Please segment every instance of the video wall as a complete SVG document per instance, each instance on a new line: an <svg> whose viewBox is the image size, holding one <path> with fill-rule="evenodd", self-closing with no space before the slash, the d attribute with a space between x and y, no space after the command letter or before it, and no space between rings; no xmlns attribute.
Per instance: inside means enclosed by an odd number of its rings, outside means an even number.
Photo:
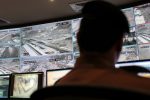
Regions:
<svg viewBox="0 0 150 100"><path fill-rule="evenodd" d="M60 69L73 67L76 59L79 55L79 52L76 40L76 35L79 29L81 18L75 18L77 19L72 19L68 20L49 23L42 24L23 27L10 29L6 29L0 30L0 73L3 74L7 74L17 72L38 72L40 71L45 72L46 70L53 69ZM150 7L150 3L145 4L121 10L124 12L128 19L130 26L130 33L126 33L123 39L123 45L121 54L118 61L119 62L133 61L144 60L150 59L150 11L149 13Z"/></svg>
<svg viewBox="0 0 150 100"><path fill-rule="evenodd" d="M80 55L76 40L76 35L78 31L80 26L80 22L82 18L74 18L76 19L71 19L63 21L54 22L36 25L8 29L4 29L0 30L0 74L4 75L5 74L17 73L38 72L44 72L44 84L46 84L46 72L49 74L47 77L51 77L51 71L47 72L47 70L53 70L60 69L62 70L68 68L73 68L77 57ZM146 3L138 6L127 8L122 10L127 17L130 25L130 33L126 33L123 39L123 45L121 53L118 62L127 62L131 61L150 60L150 3ZM7 88L6 90L2 87L6 87L8 82L7 77L0 77L0 84L3 79L4 81L0 86L0 97L7 95ZM14 78L15 82L19 82L18 84L25 84L16 80L26 80L27 76L21 76L19 75ZM14 90L12 96L18 96L18 90ZM53 84L57 79L54 78L48 82L51 82L47 84ZM149 68L150 62L146 62L145 64L141 64ZM31 81L36 81L36 76L33 75ZM65 75L68 71L63 71L61 75ZM35 90L37 85L33 85ZM18 86L14 86L14 88L16 87ZM19 94L21 96L23 94ZM55 75L57 74L52 74Z"/></svg>
<svg viewBox="0 0 150 100"><path fill-rule="evenodd" d="M19 72L41 72L39 71L45 72L46 70L53 69L60 69L73 67L74 63L74 55L76 52L76 41L73 32L74 31L78 30L79 24L76 24L76 22L80 23L79 22L80 18L75 19L63 21L50 23L43 24L30 26L12 29L8 29L0 30L0 74L7 74ZM75 23L76 25L77 26L73 26Z"/></svg>

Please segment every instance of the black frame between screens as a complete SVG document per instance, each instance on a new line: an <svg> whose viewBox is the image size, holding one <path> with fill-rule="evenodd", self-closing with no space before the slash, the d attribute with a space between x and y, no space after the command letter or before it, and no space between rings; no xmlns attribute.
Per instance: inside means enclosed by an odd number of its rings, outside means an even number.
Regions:
<svg viewBox="0 0 150 100"><path fill-rule="evenodd" d="M9 91L9 98L17 98L17 97L13 97L13 89L14 89L14 78L15 78L15 75L22 75L22 74L37 74L38 75L38 89L40 89L43 88L43 75L44 75L44 72L27 72L27 73L13 73L11 74L11 83L10 83L10 89L9 89L10 91ZM19 98L21 99L20 97L18 97ZM23 99L23 98L22 98Z"/></svg>
<svg viewBox="0 0 150 100"><path fill-rule="evenodd" d="M46 87L48 87L48 83L47 85L48 79L48 75L47 77L48 73L49 72L62 71L66 70L70 70L70 71L74 68L65 68L63 69L58 69L46 70Z"/></svg>
<svg viewBox="0 0 150 100"><path fill-rule="evenodd" d="M11 74L0 74L0 78L2 76L9 76L9 80L8 91L8 96L5 98L0 98L0 99L4 99L4 100L9 98L10 96L10 90L11 78Z"/></svg>
<svg viewBox="0 0 150 100"><path fill-rule="evenodd" d="M132 3L121 5L118 7L121 9L123 9L136 6L148 3L150 3L150 1L148 0L140 0L136 1Z"/></svg>

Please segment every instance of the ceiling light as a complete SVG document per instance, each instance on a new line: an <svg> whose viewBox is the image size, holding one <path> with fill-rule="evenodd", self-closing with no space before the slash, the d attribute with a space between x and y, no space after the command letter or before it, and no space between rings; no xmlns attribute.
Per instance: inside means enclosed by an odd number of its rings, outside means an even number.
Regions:
<svg viewBox="0 0 150 100"><path fill-rule="evenodd" d="M50 2L54 2L54 0L49 0Z"/></svg>

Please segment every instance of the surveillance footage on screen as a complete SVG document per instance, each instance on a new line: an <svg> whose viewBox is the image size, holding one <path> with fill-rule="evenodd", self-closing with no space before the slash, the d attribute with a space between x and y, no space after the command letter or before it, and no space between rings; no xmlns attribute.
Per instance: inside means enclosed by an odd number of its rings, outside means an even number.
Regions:
<svg viewBox="0 0 150 100"><path fill-rule="evenodd" d="M19 73L14 76L14 84L12 90L11 98L29 98L34 91L38 89L39 81L38 74L22 74L24 73L45 72L42 74L43 82L43 86L49 86L53 85L56 81L64 75L68 73L71 70L64 70L68 68L72 69L77 59L80 55L79 48L77 42L77 34L79 31L80 23L83 18L76 18L72 19L66 20L61 21L39 24L15 28L5 29L0 29L0 98L7 98L8 96L9 80L9 76L1 76L1 74L6 74ZM137 65L142 66L149 70L150 70L150 14L149 9L150 11L150 3L123 9L122 10L126 16L129 23L130 32L125 34L123 38L123 44L120 56L118 62L116 66ZM101 36L100 38L106 38L106 41L110 41L105 37ZM114 33L109 33L112 34ZM101 45L96 45L99 46Z"/></svg>
<svg viewBox="0 0 150 100"><path fill-rule="evenodd" d="M146 3L148 4L144 4L139 6L134 7L134 9L135 21L136 25L138 25L148 23L150 22L150 3Z"/></svg>
<svg viewBox="0 0 150 100"><path fill-rule="evenodd" d="M144 24L136 27L138 29L136 30L137 36L137 40L138 44L146 44L150 43L150 23L146 23L148 24Z"/></svg>
<svg viewBox="0 0 150 100"><path fill-rule="evenodd" d="M140 60L146 59L150 59L150 44L142 44L144 45L139 45L139 56Z"/></svg>
<svg viewBox="0 0 150 100"><path fill-rule="evenodd" d="M79 30L81 19L82 18L80 18L72 20L72 31L73 37L72 35L73 41L73 50L75 53L80 51L79 50L77 43L77 38L76 40L77 34Z"/></svg>
<svg viewBox="0 0 150 100"><path fill-rule="evenodd" d="M19 59L0 59L0 74L8 74L20 72L19 68L20 64L20 63Z"/></svg>
<svg viewBox="0 0 150 100"><path fill-rule="evenodd" d="M120 62L124 61L128 61L139 60L137 53L137 49L136 45L131 45L133 46L123 46L122 49L120 56L118 61Z"/></svg>
<svg viewBox="0 0 150 100"><path fill-rule="evenodd" d="M126 33L123 38L123 46L130 45L136 45L137 43L135 29L135 27L131 27L130 29L130 33Z"/></svg>
<svg viewBox="0 0 150 100"><path fill-rule="evenodd" d="M123 9L123 11L127 17L130 24L130 33L126 33L123 39L123 44L122 51L119 58L118 62L130 61L141 60L146 60L150 59L150 54L149 56L150 50L150 18L150 11L149 13L150 8L150 4L149 3L131 8ZM131 45L132 49L130 47Z"/></svg>
<svg viewBox="0 0 150 100"><path fill-rule="evenodd" d="M0 58L12 58L19 57L20 53L19 55L20 48L18 46L12 45L10 46L0 46Z"/></svg>
<svg viewBox="0 0 150 100"><path fill-rule="evenodd" d="M55 55L51 56L39 57L41 58L35 57L25 58L21 60L21 66L20 71L23 72L45 72L46 70L53 69L60 69L69 68L73 67L74 63L73 62L73 55L71 54L63 54L61 55Z"/></svg>
<svg viewBox="0 0 150 100"><path fill-rule="evenodd" d="M9 45L14 44L19 45L20 43L20 29L7 29L3 30L0 30L0 45L2 45L11 44Z"/></svg>
<svg viewBox="0 0 150 100"><path fill-rule="evenodd" d="M129 24L132 28L132 26L136 26L135 25L134 13L133 8L126 8L128 9L124 9L122 10L126 16L128 20Z"/></svg>
<svg viewBox="0 0 150 100"><path fill-rule="evenodd" d="M74 51L71 49L73 48L72 43L71 25L71 22L69 21L63 21L65 22L60 22L45 24L40 25L30 26L31 27L26 29L28 30L23 29L22 43L22 47L23 53L22 51L22 56L32 56L45 55L56 54L70 52Z"/></svg>
<svg viewBox="0 0 150 100"><path fill-rule="evenodd" d="M10 83L9 77L11 76L7 75L2 75L4 76L0 76L0 98L8 98L9 86L9 81Z"/></svg>
<svg viewBox="0 0 150 100"><path fill-rule="evenodd" d="M13 91L13 93L11 97L18 98L29 98L32 93L36 90L38 89L38 74L19 74L17 75L18 74L14 75Z"/></svg>

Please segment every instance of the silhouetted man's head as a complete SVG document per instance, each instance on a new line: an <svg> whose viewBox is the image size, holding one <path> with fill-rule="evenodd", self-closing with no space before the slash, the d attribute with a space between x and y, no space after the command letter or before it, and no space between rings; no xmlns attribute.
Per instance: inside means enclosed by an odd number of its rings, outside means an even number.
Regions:
<svg viewBox="0 0 150 100"><path fill-rule="evenodd" d="M86 51L87 52L99 52L103 53L108 51L117 41L118 39L122 39L124 33L129 32L128 22L125 16L121 10L117 7L109 3L107 3L99 0L97 1L93 1L85 4L84 8L82 10L83 19L82 19L79 32L77 35L77 41L79 46L80 52Z"/></svg>

